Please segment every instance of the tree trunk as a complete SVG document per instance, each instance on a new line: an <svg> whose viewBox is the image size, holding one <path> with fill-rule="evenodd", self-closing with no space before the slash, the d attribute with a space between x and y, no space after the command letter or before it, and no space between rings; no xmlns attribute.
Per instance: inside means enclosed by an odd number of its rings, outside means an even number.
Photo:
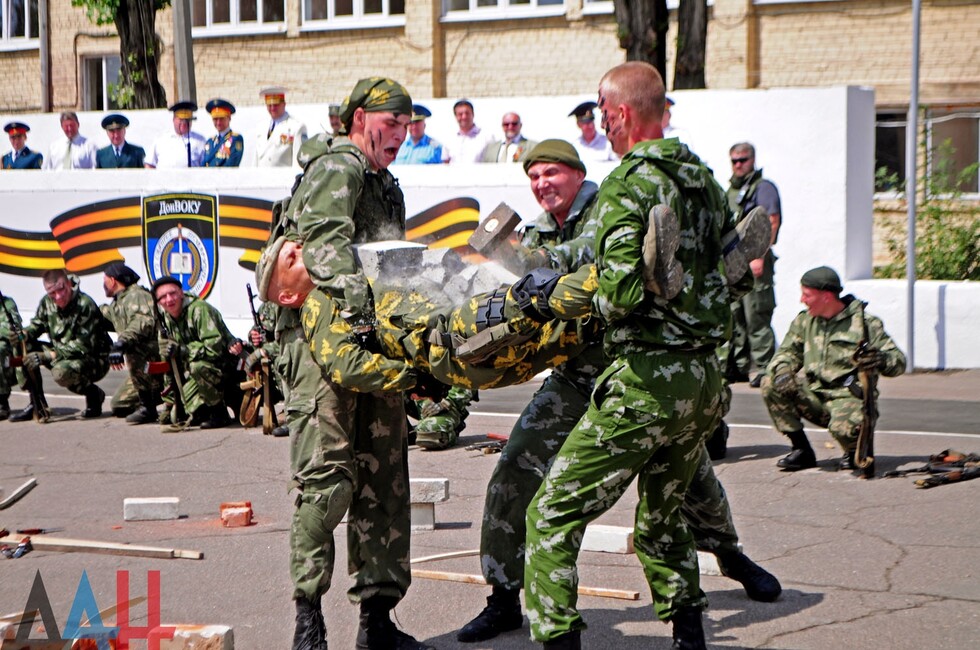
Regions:
<svg viewBox="0 0 980 650"><path fill-rule="evenodd" d="M698 89L705 88L705 71L707 16L707 0L680 0L678 12L678 28L677 51L673 89Z"/></svg>
<svg viewBox="0 0 980 650"><path fill-rule="evenodd" d="M666 37L668 25L668 15L666 0L614 0L614 13L618 28L619 45L626 51L628 61L644 61L653 65L660 73L662 78L666 78Z"/></svg>
<svg viewBox="0 0 980 650"><path fill-rule="evenodd" d="M156 4L155 0L120 0L114 22L120 39L120 51L121 65L119 87L117 91L117 102L121 107L135 109L165 108L167 104L166 94L158 78L158 59L162 45L156 35L155 30Z"/></svg>

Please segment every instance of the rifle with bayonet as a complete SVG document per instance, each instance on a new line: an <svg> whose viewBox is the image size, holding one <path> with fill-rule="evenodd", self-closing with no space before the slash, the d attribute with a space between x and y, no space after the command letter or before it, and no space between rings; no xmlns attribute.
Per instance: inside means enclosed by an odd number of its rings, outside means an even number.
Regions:
<svg viewBox="0 0 980 650"><path fill-rule="evenodd" d="M262 407L262 424L263 434L270 435L279 425L278 419L275 412L275 402L270 371L270 359L263 354L260 359L258 369L245 368L249 376L249 380L241 384L241 389L245 391L240 412L240 421L243 426L248 427L254 426L257 422L259 408ZM253 320L255 331L262 332L263 327L254 305L255 296L249 283L246 286L249 307Z"/></svg>
<svg viewBox="0 0 980 650"><path fill-rule="evenodd" d="M877 357L876 351L870 347L869 334L865 311L865 303L859 301L859 307L863 331L862 338L853 356L858 368L857 375L861 390L862 408L862 419L853 460L855 467L862 471L864 478L874 478L874 430L878 414L875 402L875 395L878 376L878 369L860 361L869 356Z"/></svg>
<svg viewBox="0 0 980 650"><path fill-rule="evenodd" d="M173 393L173 406L170 413L171 425L183 428L188 418L183 401L183 374L179 364L179 358L180 354L178 349L167 355L163 362L166 366L165 372L172 380L169 389ZM170 334L165 322L155 295L153 309L156 325L164 339L171 343ZM166 394L166 388L163 393Z"/></svg>
<svg viewBox="0 0 980 650"><path fill-rule="evenodd" d="M28 354L26 339L23 334L23 329L19 316L15 319L8 308L5 296L0 291L0 303L10 325L11 331L21 343L21 357L10 359L13 366L18 358L23 368L25 386L28 391L31 404L33 408L33 418L40 423L47 423L50 418L50 410L40 385L39 369L30 367L25 363Z"/></svg>

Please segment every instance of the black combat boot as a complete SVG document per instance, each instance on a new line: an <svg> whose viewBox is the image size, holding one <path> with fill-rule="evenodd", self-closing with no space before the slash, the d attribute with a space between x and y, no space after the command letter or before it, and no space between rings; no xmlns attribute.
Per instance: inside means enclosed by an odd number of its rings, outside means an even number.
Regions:
<svg viewBox="0 0 980 650"><path fill-rule="evenodd" d="M434 647L418 641L413 637L397 629L390 617L390 611L397 602L396 598L384 596L374 596L361 602L360 607L359 627L356 639L356 649L361 650L435 650Z"/></svg>
<svg viewBox="0 0 980 650"><path fill-rule="evenodd" d="M10 416L9 400L8 396L2 396L0 399L0 421L5 420Z"/></svg>
<svg viewBox="0 0 980 650"><path fill-rule="evenodd" d="M706 650L706 645L702 621L702 607L685 606L678 609L671 618L673 639L672 650Z"/></svg>
<svg viewBox="0 0 980 650"><path fill-rule="evenodd" d="M727 553L717 553L716 557L722 574L742 584L748 597L754 600L762 602L774 602L781 592L781 586L777 578L755 563L742 552L736 551Z"/></svg>
<svg viewBox="0 0 980 650"><path fill-rule="evenodd" d="M801 430L786 434L792 444L792 451L786 456L777 461L777 467L785 471L797 471L815 467L817 465L814 452L804 432Z"/></svg>
<svg viewBox="0 0 980 650"><path fill-rule="evenodd" d="M139 408L126 417L126 422L135 425L155 423L158 421L158 417L155 406L154 394L149 391L145 391L139 393L140 404Z"/></svg>
<svg viewBox="0 0 980 650"><path fill-rule="evenodd" d="M295 628L292 650L327 650L325 623L322 612L320 597L313 600L302 597L295 600L296 607Z"/></svg>
<svg viewBox="0 0 980 650"><path fill-rule="evenodd" d="M729 435L729 429L727 424L722 420L707 440L705 444L710 460L716 460L725 459L727 452L727 442Z"/></svg>
<svg viewBox="0 0 980 650"><path fill-rule="evenodd" d="M86 419L100 417L102 414L102 405L105 399L105 392L95 384L91 384L83 393L86 400L86 408L81 412L81 417Z"/></svg>
<svg viewBox="0 0 980 650"><path fill-rule="evenodd" d="M212 429L224 427L231 423L231 419L229 418L227 408L223 401L209 408L209 418L201 424L201 429Z"/></svg>
<svg viewBox="0 0 980 650"><path fill-rule="evenodd" d="M581 650L580 630L576 630L565 634L545 642L543 647L547 650Z"/></svg>
<svg viewBox="0 0 980 650"><path fill-rule="evenodd" d="M9 416L9 422L20 422L30 420L34 417L34 408L33 404L29 404L21 411Z"/></svg>
<svg viewBox="0 0 980 650"><path fill-rule="evenodd" d="M272 437L289 437L289 430L287 425L283 424L273 429L271 433Z"/></svg>
<svg viewBox="0 0 980 650"><path fill-rule="evenodd" d="M856 466L854 462L854 456L855 450L845 451L839 462L839 466L838 467L839 471L852 471L856 469Z"/></svg>
<svg viewBox="0 0 980 650"><path fill-rule="evenodd" d="M483 641L496 637L501 633L521 628L523 624L523 618L519 596L520 590L510 589L495 585L490 596L487 597L487 605L480 614L464 626L457 634L457 640L465 643Z"/></svg>

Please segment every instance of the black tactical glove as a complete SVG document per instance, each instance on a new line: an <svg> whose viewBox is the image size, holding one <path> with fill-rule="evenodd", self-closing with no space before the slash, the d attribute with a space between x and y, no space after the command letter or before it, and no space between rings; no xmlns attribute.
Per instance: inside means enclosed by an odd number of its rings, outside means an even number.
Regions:
<svg viewBox="0 0 980 650"><path fill-rule="evenodd" d="M881 352L873 348L862 348L855 354L854 361L859 369L867 371L875 371L881 369L884 362L884 358Z"/></svg>
<svg viewBox="0 0 980 650"><path fill-rule="evenodd" d="M782 395L790 395L796 393L798 389L795 372L794 374L789 368L782 368L772 377L772 386L774 391Z"/></svg>
<svg viewBox="0 0 980 650"><path fill-rule="evenodd" d="M416 371L416 384L414 388L411 392L415 398L426 398L436 403L441 402L449 393L450 387L437 380L433 375L423 371Z"/></svg>
<svg viewBox="0 0 980 650"><path fill-rule="evenodd" d="M124 355L126 344L122 340L118 340L112 344L108 356L108 361L109 365L115 367L122 366L124 363Z"/></svg>

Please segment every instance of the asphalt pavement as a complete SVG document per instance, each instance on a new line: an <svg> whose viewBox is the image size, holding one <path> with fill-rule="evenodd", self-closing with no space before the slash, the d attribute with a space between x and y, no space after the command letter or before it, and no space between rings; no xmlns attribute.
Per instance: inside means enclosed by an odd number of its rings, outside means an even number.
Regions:
<svg viewBox="0 0 980 650"><path fill-rule="evenodd" d="M58 420L46 425L0 422L0 486L6 495L32 476L39 486L0 515L0 528L65 528L56 536L203 551L204 560L164 560L97 554L34 551L16 560L0 559L0 615L23 610L37 574L41 576L58 625L63 631L84 571L100 609L115 603L117 571L128 571L131 595L145 595L147 571L161 572L160 610L163 623L230 624L238 649L290 648L293 612L287 558L292 499L286 492L290 441L239 428L164 434L154 425L132 427L115 418L74 419L84 400L51 388L47 391ZM750 601L737 583L719 576L702 576L702 586L712 603L705 620L709 647L809 649L844 647L905 649L974 647L980 625L980 536L976 515L980 480L918 490L911 477L868 481L831 470L839 454L826 431L809 430L821 466L795 474L776 471L775 460L787 452L786 441L772 431L757 391L739 383L728 420L732 428L728 457L715 467L728 492L744 551L782 580L784 594L772 604ZM980 452L980 371L917 373L882 381L881 417L875 442L879 471L923 464L929 455L948 448ZM409 449L412 477L450 479L450 500L436 505L436 530L413 533L413 557L477 549L484 491L497 456L464 449L492 433L507 434L535 385L483 391L457 447L435 452ZM584 551L579 562L581 585L638 591L638 601L583 597L578 603L589 626L583 637L584 648L670 648L670 627L653 620L649 593L635 556ZM418 578L394 614L404 630L441 648L533 648L525 627L482 644L459 644L454 632L483 608L488 587ZM323 601L331 648L353 648L358 610L348 603L342 524L333 587ZM179 496L181 519L161 522L124 522L124 497ZM218 518L221 502L251 500L257 522L248 528L223 528ZM424 563L419 568L478 575L479 559L470 556ZM598 522L630 527L636 494L629 494ZM132 611L133 624L146 623L146 604ZM102 384L113 389L121 375L113 372ZM26 395L14 393L14 407L26 405Z"/></svg>

